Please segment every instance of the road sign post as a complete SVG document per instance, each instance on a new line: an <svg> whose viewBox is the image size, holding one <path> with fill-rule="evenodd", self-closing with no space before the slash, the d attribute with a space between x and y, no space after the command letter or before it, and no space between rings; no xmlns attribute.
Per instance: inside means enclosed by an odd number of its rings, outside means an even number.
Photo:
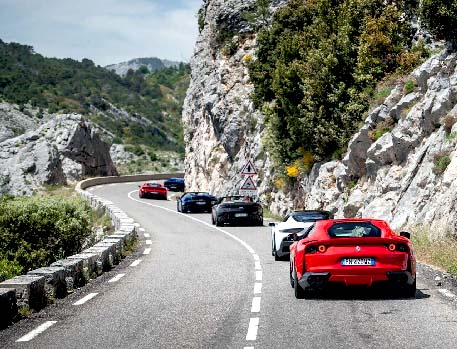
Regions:
<svg viewBox="0 0 457 349"><path fill-rule="evenodd" d="M248 196L253 197L253 196L257 195L257 188L252 178L255 175L257 175L257 172L251 160L248 160L241 170L240 174L246 177L243 183L240 188L239 193L239 195Z"/></svg>

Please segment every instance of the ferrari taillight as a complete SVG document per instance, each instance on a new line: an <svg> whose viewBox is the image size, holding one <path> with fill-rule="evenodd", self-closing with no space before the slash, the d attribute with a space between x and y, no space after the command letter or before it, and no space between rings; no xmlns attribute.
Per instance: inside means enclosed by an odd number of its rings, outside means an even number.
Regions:
<svg viewBox="0 0 457 349"><path fill-rule="evenodd" d="M306 247L305 252L305 253L310 254L316 253L318 252L322 253L326 252L327 248L325 245L310 245Z"/></svg>
<svg viewBox="0 0 457 349"><path fill-rule="evenodd" d="M408 246L407 245L403 243L400 243L396 244L392 243L387 246L389 251L393 252L397 251L398 252L408 252L409 250Z"/></svg>

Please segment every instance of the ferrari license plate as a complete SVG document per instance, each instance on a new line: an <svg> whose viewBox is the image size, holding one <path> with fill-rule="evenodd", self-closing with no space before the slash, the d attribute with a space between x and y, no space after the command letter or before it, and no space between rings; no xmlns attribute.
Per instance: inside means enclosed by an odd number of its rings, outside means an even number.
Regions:
<svg viewBox="0 0 457 349"><path fill-rule="evenodd" d="M246 213L235 213L235 217L246 217L249 215Z"/></svg>
<svg viewBox="0 0 457 349"><path fill-rule="evenodd" d="M352 266L356 265L357 266L361 265L363 266L368 265L366 266L371 266L375 265L375 261L374 258L343 258L341 262L342 265L347 266Z"/></svg>

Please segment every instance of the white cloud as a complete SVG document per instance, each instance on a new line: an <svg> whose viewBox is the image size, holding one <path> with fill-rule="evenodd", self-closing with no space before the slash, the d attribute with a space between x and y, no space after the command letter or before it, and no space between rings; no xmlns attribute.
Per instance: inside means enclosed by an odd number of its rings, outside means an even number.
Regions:
<svg viewBox="0 0 457 349"><path fill-rule="evenodd" d="M180 2L163 0L89 0L68 1L56 0L0 0L0 40L13 41L34 46L35 51L46 56L69 57L77 59L88 58L101 65L115 63L133 58L153 56L175 60L190 60L198 30L196 14L202 0L189 0Z"/></svg>

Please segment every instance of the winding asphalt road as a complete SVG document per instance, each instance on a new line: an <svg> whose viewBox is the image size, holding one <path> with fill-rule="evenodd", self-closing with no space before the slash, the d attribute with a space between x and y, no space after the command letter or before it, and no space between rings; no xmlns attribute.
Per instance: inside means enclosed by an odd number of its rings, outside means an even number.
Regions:
<svg viewBox="0 0 457 349"><path fill-rule="evenodd" d="M361 292L332 293L316 299L306 300L295 300L289 281L287 261L274 262L271 252L270 227L229 227L217 228L210 225L210 214L180 214L176 212L176 202L138 199L136 183L103 185L91 189L93 193L114 203L139 223L142 228L140 235L141 242L138 250L113 270L63 300L0 332L0 347L13 348L255 348L457 348L457 300L442 295L435 286L425 284L419 270L418 289L415 299L399 299L384 295ZM17 341L44 324L49 327L29 341ZM73 305L79 300L88 300L80 305Z"/></svg>

